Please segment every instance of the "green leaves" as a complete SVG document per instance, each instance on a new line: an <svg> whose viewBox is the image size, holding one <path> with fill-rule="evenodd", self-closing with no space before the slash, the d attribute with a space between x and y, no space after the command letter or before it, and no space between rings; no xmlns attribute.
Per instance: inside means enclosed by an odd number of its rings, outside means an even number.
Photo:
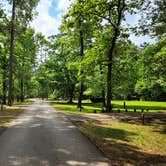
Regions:
<svg viewBox="0 0 166 166"><path fill-rule="evenodd" d="M156 43L157 44L147 46L143 51L142 56L141 56L139 61L140 67L139 71L140 79L137 83L136 86L136 92L140 94L141 96L145 98L147 97L148 99L151 98L155 100L160 99L160 98L161 93L166 93L166 88L165 90L166 83L165 85L166 79L166 55L166 38L163 39ZM144 94L146 93L146 90L148 94ZM164 99L162 98L161 98L162 101Z"/></svg>

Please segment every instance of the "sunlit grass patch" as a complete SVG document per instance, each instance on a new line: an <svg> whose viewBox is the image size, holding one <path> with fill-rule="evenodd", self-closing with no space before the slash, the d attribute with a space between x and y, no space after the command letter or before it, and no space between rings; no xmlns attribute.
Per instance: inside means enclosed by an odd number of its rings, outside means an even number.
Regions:
<svg viewBox="0 0 166 166"><path fill-rule="evenodd" d="M166 102L150 101L125 101L126 109L130 110L128 111L133 111L133 109L137 109L138 112L139 110L139 113L142 109L146 110L147 109L151 112L163 112L165 111L166 113ZM123 109L124 103L125 102L121 100L117 101L119 100L113 100L112 103L114 107L114 108L118 108Z"/></svg>
<svg viewBox="0 0 166 166"><path fill-rule="evenodd" d="M112 160L115 165L121 165L123 166L128 165L132 166L139 165L153 165L157 166L161 165L165 165L166 161L166 118L162 115L166 115L162 113L157 114L157 112L166 112L166 102L155 102L133 101L126 101L126 106L128 110L128 114L124 113L118 114L119 113L110 114L110 120L105 120L95 119L88 120L78 121L74 119L73 123L77 125L81 132L85 134L88 137ZM94 110L100 111L102 107L102 103L83 103L83 109L81 113L77 108L76 104L58 103L54 103L53 106L58 110L60 110L66 113L76 114L80 114L93 113ZM138 113L143 109L146 111L147 108L149 112L156 112L154 117L152 113L146 113L145 112L146 117L145 121L145 125L142 124L141 114L137 113L138 114L129 113L136 109ZM123 107L124 101L112 101L114 108L117 113L117 109L123 110L124 111ZM130 119L122 119L117 117L127 116ZM112 116L116 118L111 118ZM136 119L133 117L137 117Z"/></svg>
<svg viewBox="0 0 166 166"><path fill-rule="evenodd" d="M53 104L52 106L56 108L61 111L64 111L70 113L82 114L89 113L93 113L94 110L100 111L101 109L100 107L88 105L84 104L82 110L83 111L79 111L79 109L78 109L76 104L72 104L62 103L60 104Z"/></svg>
<svg viewBox="0 0 166 166"><path fill-rule="evenodd" d="M151 126L146 126L126 123L118 121L104 121L100 122L92 121L88 121L80 123L74 122L84 134L90 138L113 162L121 165L134 165L132 166L139 165L161 165L166 163L166 133L164 134L165 127L166 127L164 123L158 124ZM155 130L158 125L158 131Z"/></svg>
<svg viewBox="0 0 166 166"><path fill-rule="evenodd" d="M143 108L144 112L166 112L166 102L161 102L143 101L125 101L127 111L130 112L134 112L134 109L136 109L136 112L141 112ZM102 108L102 103L96 103L86 102L84 101L82 105L83 107L82 112L78 112L80 111L77 109L76 103L72 104L68 104L67 102L60 102L60 101L53 104L52 104L55 108L65 111L69 113L77 113L81 114L86 113L93 113L94 110L98 111L96 112L101 112ZM124 101L120 100L121 101L114 100L112 101L113 107L114 112L118 112L118 109L120 109L120 112L125 112L124 105Z"/></svg>

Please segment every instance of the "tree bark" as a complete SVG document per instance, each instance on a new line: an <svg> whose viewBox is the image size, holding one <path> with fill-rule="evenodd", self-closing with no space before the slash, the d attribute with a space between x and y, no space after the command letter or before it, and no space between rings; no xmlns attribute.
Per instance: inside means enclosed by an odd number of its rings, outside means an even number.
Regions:
<svg viewBox="0 0 166 166"><path fill-rule="evenodd" d="M103 108L107 107L106 106L105 97L105 92L103 88L102 92L102 96L103 102L102 100Z"/></svg>
<svg viewBox="0 0 166 166"><path fill-rule="evenodd" d="M3 67L3 76L2 89L2 95L3 93L2 102L5 106L6 104L6 97L7 89L6 76L6 62L4 62Z"/></svg>
<svg viewBox="0 0 166 166"><path fill-rule="evenodd" d="M6 98L7 90L7 62L6 57L6 53L5 51L3 58L2 73L2 104L6 105L6 101L7 97Z"/></svg>
<svg viewBox="0 0 166 166"><path fill-rule="evenodd" d="M113 54L116 44L117 39L119 35L119 29L122 17L123 10L125 6L125 0L118 0L117 8L117 12L118 16L117 19L116 26L114 26L114 32L112 40L108 54L108 64L107 81L107 94L106 105L107 103L106 110L108 112L112 112L112 107L111 103L112 97L112 72L113 58Z"/></svg>
<svg viewBox="0 0 166 166"><path fill-rule="evenodd" d="M83 34L82 25L82 21L83 20L79 19L80 34L80 56L83 57L84 53L84 41ZM81 111L82 105L83 93L84 87L82 77L81 80L79 94L77 108L79 108ZM81 71L81 78L83 74L82 68Z"/></svg>
<svg viewBox="0 0 166 166"><path fill-rule="evenodd" d="M82 106L83 92L83 88L84 90L83 86L83 82L81 82L80 88L78 101L77 108L79 108L81 111Z"/></svg>
<svg viewBox="0 0 166 166"><path fill-rule="evenodd" d="M22 78L20 80L20 84L21 96L20 95L21 99L21 102L24 102L24 84L23 75Z"/></svg>
<svg viewBox="0 0 166 166"><path fill-rule="evenodd" d="M14 42L14 30L15 14L16 2L17 1L13 0L12 11L11 27L10 34L10 50L9 65L9 83L8 98L8 105L11 106L12 106L13 100L13 58Z"/></svg>
<svg viewBox="0 0 166 166"><path fill-rule="evenodd" d="M102 89L101 93L102 97L102 102L103 110L106 106L105 95L105 91L104 84L102 84ZM103 72L102 65L100 65L100 71L101 77L103 74Z"/></svg>
<svg viewBox="0 0 166 166"><path fill-rule="evenodd" d="M70 86L69 95L69 99L68 103L73 104L73 100L74 94L75 85L74 84Z"/></svg>

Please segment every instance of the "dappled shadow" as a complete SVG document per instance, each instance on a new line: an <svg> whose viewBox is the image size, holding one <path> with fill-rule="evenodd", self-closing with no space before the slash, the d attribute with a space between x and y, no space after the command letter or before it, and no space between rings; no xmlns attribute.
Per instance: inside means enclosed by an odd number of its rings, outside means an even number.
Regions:
<svg viewBox="0 0 166 166"><path fill-rule="evenodd" d="M145 165L147 166L151 166L153 165L158 166L163 164L163 166L166 162L166 156L159 155L155 154L148 153L146 152L142 152L137 146L133 146L126 143L121 143L116 141L112 141L112 140L110 141L106 141L105 145L103 148L107 150L108 153L108 150L110 155L109 157L111 158L113 165L122 166L127 165L125 164L130 164L136 166L141 166Z"/></svg>
<svg viewBox="0 0 166 166"><path fill-rule="evenodd" d="M54 150L53 152L49 151L52 152L48 154L51 156L47 157L43 155L41 155L39 156L30 154L30 153L25 155L21 154L22 155L14 155L14 154L7 157L5 161L0 160L0 165L7 166L31 166L29 165L34 166L111 166L111 164L108 164L108 161L101 158L98 158L95 162L95 160L88 161L88 159L82 160L76 159L72 157L71 152L66 151L66 149L57 149L57 152L64 156L65 154L65 156L64 160L60 160L60 158L53 155L55 152Z"/></svg>
<svg viewBox="0 0 166 166"><path fill-rule="evenodd" d="M96 136L100 138L101 137L105 138L105 139L109 138L117 140L126 141L130 141L130 137L134 135L136 135L136 133L127 131L126 130L118 129L110 127L106 127L98 126L96 123L95 125L91 124L91 128L92 130L96 135Z"/></svg>
<svg viewBox="0 0 166 166"><path fill-rule="evenodd" d="M154 131L153 129L154 132L159 132L161 134L166 134L166 117L162 117L158 118L150 118L146 121L148 121L148 125L150 125L154 127Z"/></svg>
<svg viewBox="0 0 166 166"><path fill-rule="evenodd" d="M0 138L0 165L7 166L23 166L21 165L27 166L31 165L40 166L102 166L107 166L111 165L109 160L105 158L95 146L91 144L89 140L81 134L71 122L66 119L65 115L56 113L54 109L46 104L39 103L35 104L30 108L14 120L4 134Z"/></svg>
<svg viewBox="0 0 166 166"><path fill-rule="evenodd" d="M139 147L129 144L129 142L132 142L132 136L136 136L137 134L133 132L129 132L125 130L112 128L111 127L105 127L103 122L98 123L94 125L94 124L90 122L89 121L87 126L86 122L87 124L86 120L85 122L80 121L78 122L74 121L74 124L85 127L88 132L95 133L95 138L89 136L89 134L84 133L89 137L92 142L96 144L102 151L106 152L106 155L111 159L112 163L112 165L119 166L124 166L127 164L135 166L143 166L141 165L152 166L152 165L159 166L164 165L166 162L166 155L162 155L145 152L142 151Z"/></svg>
<svg viewBox="0 0 166 166"><path fill-rule="evenodd" d="M143 125L143 118L142 113L115 113L110 116L116 117L115 119L121 122L132 124ZM144 125L154 126L157 125L166 125L166 114L164 113L144 113Z"/></svg>

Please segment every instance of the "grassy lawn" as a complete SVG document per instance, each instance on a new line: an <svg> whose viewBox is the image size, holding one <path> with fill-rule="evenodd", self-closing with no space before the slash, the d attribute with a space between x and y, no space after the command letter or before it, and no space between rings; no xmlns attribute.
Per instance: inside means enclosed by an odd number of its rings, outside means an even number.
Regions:
<svg viewBox="0 0 166 166"><path fill-rule="evenodd" d="M166 102L162 102L148 101L126 101L126 108L130 110L128 111L132 111L134 108L138 110L139 111L141 111L142 107L144 109L149 109L150 112L163 112L165 111L166 113ZM123 108L123 101L114 101L112 102L115 108Z"/></svg>
<svg viewBox="0 0 166 166"><path fill-rule="evenodd" d="M100 111L101 109L100 107L86 104L83 105L83 108L81 112L78 110L76 104L70 104L62 103L60 104L51 104L54 106L52 107L59 108L57 109L61 111L65 112L63 111L70 113L80 114L91 113L94 111L92 110L96 110Z"/></svg>
<svg viewBox="0 0 166 166"><path fill-rule="evenodd" d="M166 161L166 118L165 120L156 122L151 125L146 125L146 126L127 123L122 122L118 121L94 121L74 122L78 127L81 131L84 134L104 152L106 156L110 158L114 165L118 165L127 166L131 165L136 166L144 165L149 166L153 165L158 166L165 165Z"/></svg>
<svg viewBox="0 0 166 166"><path fill-rule="evenodd" d="M142 101L126 101L126 107L129 112L133 112L134 108L135 110L136 108L137 112L141 112L142 109L146 110L147 108L149 112L166 112L166 102L160 102ZM99 112L101 111L102 105L101 103L97 103L83 102L83 108L82 112L77 111L79 110L76 108L76 104L68 104L64 102L58 102L53 104L54 107L60 109L62 112L62 110L66 111L70 113L77 113L79 112L79 114L88 113L93 113L94 110L97 110ZM123 101L112 101L114 111L117 112L118 109L120 109L122 113L123 111L124 113L125 109L123 109Z"/></svg>

